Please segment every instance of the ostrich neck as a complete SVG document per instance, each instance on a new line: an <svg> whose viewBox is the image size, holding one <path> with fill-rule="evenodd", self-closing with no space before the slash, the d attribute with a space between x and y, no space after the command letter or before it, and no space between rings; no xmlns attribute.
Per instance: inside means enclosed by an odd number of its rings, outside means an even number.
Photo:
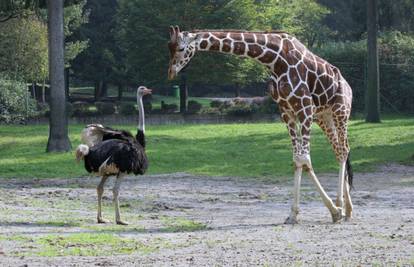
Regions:
<svg viewBox="0 0 414 267"><path fill-rule="evenodd" d="M192 33L196 33L198 37L197 50L202 51L212 51L235 55L242 57L250 57L269 68L271 71L277 75L282 74L274 71L275 65L278 60L283 60L285 63L293 61L291 57L287 52L293 48L298 51L304 48L302 44L294 38L283 32L254 32L210 31L196 31ZM300 49L292 46L293 43L301 46Z"/></svg>
<svg viewBox="0 0 414 267"><path fill-rule="evenodd" d="M144 110L142 96L139 96L138 94L137 98L138 114L139 119L138 124L138 130L143 131L141 132L145 133L145 121Z"/></svg>

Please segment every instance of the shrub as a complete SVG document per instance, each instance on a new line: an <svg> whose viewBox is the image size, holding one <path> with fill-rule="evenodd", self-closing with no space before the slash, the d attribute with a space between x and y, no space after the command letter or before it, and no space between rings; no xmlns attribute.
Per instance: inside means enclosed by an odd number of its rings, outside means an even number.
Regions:
<svg viewBox="0 0 414 267"><path fill-rule="evenodd" d="M148 114L151 113L152 109L152 103L148 101L144 101L144 105L143 103L144 108L144 112Z"/></svg>
<svg viewBox="0 0 414 267"><path fill-rule="evenodd" d="M215 108L219 108L222 104L223 102L219 100L214 100L210 102L210 107Z"/></svg>
<svg viewBox="0 0 414 267"><path fill-rule="evenodd" d="M258 111L265 114L272 114L277 113L277 105L275 101L270 97L265 97L265 98L262 104L258 107Z"/></svg>
<svg viewBox="0 0 414 267"><path fill-rule="evenodd" d="M252 105L251 105L244 103L239 103L227 109L226 112L227 114L235 116L248 116L253 114L258 110Z"/></svg>
<svg viewBox="0 0 414 267"><path fill-rule="evenodd" d="M29 118L37 115L36 105L36 101L29 96L27 85L23 82L12 80L5 77L0 77L0 121L7 123L19 123L23 122Z"/></svg>
<svg viewBox="0 0 414 267"><path fill-rule="evenodd" d="M168 104L163 101L161 101L161 112L166 113L173 113L177 111L178 109L178 105L173 103L174 104Z"/></svg>
<svg viewBox="0 0 414 267"><path fill-rule="evenodd" d="M204 107L200 110L200 114L207 114L216 115L220 115L221 113L220 109L216 107Z"/></svg>
<svg viewBox="0 0 414 267"><path fill-rule="evenodd" d="M137 113L137 109L135 107L135 103L133 102L122 102L119 109L119 113L123 115L132 115Z"/></svg>
<svg viewBox="0 0 414 267"><path fill-rule="evenodd" d="M97 114L100 115L111 115L115 113L115 105L111 102L95 102L95 105L97 109Z"/></svg>
<svg viewBox="0 0 414 267"><path fill-rule="evenodd" d="M192 100L191 100L189 101L188 102L188 113L194 114L200 111L202 107L202 104L196 101Z"/></svg>
<svg viewBox="0 0 414 267"><path fill-rule="evenodd" d="M76 101L78 102L73 102L72 107L72 111L71 113L67 112L73 116L78 117L82 117L94 115L96 113L90 110L91 104L88 103L83 101Z"/></svg>

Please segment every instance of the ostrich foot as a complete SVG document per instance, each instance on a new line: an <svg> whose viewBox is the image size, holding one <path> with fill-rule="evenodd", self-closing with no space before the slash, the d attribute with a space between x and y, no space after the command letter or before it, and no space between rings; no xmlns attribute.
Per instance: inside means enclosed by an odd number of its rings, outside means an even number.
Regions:
<svg viewBox="0 0 414 267"><path fill-rule="evenodd" d="M333 223L336 223L341 221L343 217L342 210L342 208L337 208L335 213L331 213L332 217Z"/></svg>
<svg viewBox="0 0 414 267"><path fill-rule="evenodd" d="M98 217L97 220L98 223L101 224L110 223L110 221L102 218L103 217Z"/></svg>
<svg viewBox="0 0 414 267"><path fill-rule="evenodd" d="M285 220L284 224L289 224L291 225L298 224L298 221L296 217L290 216Z"/></svg>
<svg viewBox="0 0 414 267"><path fill-rule="evenodd" d="M117 219L116 224L121 225L129 225L129 223L125 221L119 220L118 221Z"/></svg>

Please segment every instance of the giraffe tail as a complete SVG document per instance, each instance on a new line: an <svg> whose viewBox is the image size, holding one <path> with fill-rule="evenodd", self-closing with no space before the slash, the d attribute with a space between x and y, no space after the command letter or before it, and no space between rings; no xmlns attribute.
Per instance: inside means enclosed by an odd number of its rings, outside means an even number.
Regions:
<svg viewBox="0 0 414 267"><path fill-rule="evenodd" d="M353 172L350 159L350 153L349 151L346 163L346 166L347 180L350 187L350 189L351 189L355 188L353 186Z"/></svg>

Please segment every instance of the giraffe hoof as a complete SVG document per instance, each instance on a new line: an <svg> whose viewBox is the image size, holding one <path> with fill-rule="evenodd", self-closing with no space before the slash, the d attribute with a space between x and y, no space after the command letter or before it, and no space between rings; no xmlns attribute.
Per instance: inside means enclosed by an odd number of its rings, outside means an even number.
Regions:
<svg viewBox="0 0 414 267"><path fill-rule="evenodd" d="M117 219L116 224L121 225L129 225L129 223L125 221L119 220L118 221Z"/></svg>
<svg viewBox="0 0 414 267"><path fill-rule="evenodd" d="M290 216L285 220L284 224L289 224L291 225L298 224L298 222L297 218L295 218Z"/></svg>
<svg viewBox="0 0 414 267"><path fill-rule="evenodd" d="M333 223L336 223L341 221L343 217L342 210L341 208L337 208L336 213L332 213L332 217Z"/></svg>
<svg viewBox="0 0 414 267"><path fill-rule="evenodd" d="M97 221L97 223L101 224L110 223L110 221L102 218L98 218Z"/></svg>

